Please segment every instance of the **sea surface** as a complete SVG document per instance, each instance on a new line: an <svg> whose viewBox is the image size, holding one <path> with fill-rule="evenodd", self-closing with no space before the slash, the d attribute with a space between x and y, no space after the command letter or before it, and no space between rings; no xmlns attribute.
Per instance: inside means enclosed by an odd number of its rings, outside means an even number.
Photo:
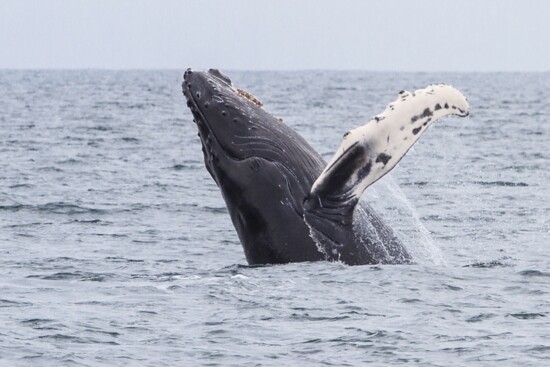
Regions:
<svg viewBox="0 0 550 367"><path fill-rule="evenodd" d="M0 366L414 366L550 366L550 73L378 73L341 71L273 72L227 71L233 82L259 98L270 111L302 134L328 161L347 130L362 125L393 101L401 89L415 90L440 81L455 85L470 99L472 115L467 119L449 118L435 123L390 174L367 190L364 196L398 233L416 259L413 265L354 266L325 262L249 267L221 196L204 167L197 131L180 90L182 71L0 71Z"/></svg>

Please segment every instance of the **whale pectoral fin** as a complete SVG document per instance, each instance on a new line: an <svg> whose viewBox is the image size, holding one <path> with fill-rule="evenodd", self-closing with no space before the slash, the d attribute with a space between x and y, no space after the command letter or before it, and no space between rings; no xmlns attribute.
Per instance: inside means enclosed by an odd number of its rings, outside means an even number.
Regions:
<svg viewBox="0 0 550 367"><path fill-rule="evenodd" d="M339 149L321 174L314 183L304 205L304 217L310 228L313 237L320 247L330 247L330 251L334 253L334 246L344 246L347 239L344 228L351 228L354 209L365 189L389 172L402 158L431 124L440 118L449 115L467 116L469 112L469 104L463 94L452 86L439 84L431 86L413 93L401 91L397 100L388 105L385 111L371 119L367 124L346 133ZM318 239L316 232L323 232ZM338 239L343 234L344 238Z"/></svg>
<svg viewBox="0 0 550 367"><path fill-rule="evenodd" d="M352 202L358 199L366 188L389 172L400 160L431 124L440 118L449 115L467 116L469 112L469 104L463 94L453 87L448 85L433 85L413 93L404 91L400 92L398 99L389 105L384 112L376 116L366 124L345 134L341 146L311 188L310 199L320 201L320 207L323 201Z"/></svg>

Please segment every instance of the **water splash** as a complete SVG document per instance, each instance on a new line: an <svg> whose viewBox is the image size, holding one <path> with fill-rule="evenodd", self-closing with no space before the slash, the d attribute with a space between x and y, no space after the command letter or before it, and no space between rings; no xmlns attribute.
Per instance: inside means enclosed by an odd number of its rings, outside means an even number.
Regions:
<svg viewBox="0 0 550 367"><path fill-rule="evenodd" d="M392 176L388 174L374 185L367 189L361 200L365 200L377 210L383 216L385 221L394 229L413 257L414 262L422 264L427 264L444 265L446 262L440 250L435 244L430 233L422 223L419 214Z"/></svg>

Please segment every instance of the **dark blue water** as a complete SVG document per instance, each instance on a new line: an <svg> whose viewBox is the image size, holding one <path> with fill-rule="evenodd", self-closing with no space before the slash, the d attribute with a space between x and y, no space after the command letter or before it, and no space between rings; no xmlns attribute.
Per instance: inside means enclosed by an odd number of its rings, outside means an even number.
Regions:
<svg viewBox="0 0 550 367"><path fill-rule="evenodd" d="M398 232L416 258L416 265L351 267L323 262L249 268L219 191L204 168L196 128L181 96L179 71L0 71L0 366L200 366L357 366L361 365L488 366L544 366L550 363L550 175L550 74L401 74L354 72L228 72L235 84L257 95L268 109L304 135L328 160L339 145L343 132L368 122L404 89L418 89L435 82L449 82L464 92L471 102L471 118L441 120L427 132L391 174L367 190L366 197Z"/></svg>

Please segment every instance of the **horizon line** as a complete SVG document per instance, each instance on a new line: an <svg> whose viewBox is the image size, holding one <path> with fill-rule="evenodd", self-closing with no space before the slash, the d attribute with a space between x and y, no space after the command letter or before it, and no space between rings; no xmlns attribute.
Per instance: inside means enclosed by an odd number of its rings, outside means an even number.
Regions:
<svg viewBox="0 0 550 367"><path fill-rule="evenodd" d="M230 68L220 68L218 69L234 72L306 72L310 71L325 72L333 71L348 72L390 73L454 73L458 74L465 73L477 73L481 74L502 73L548 73L550 70L460 70L417 70L371 69L360 69L352 68L348 69L338 68L303 68L281 69L256 69ZM0 71L184 71L188 68L172 68L156 67L152 68L148 67L130 68L93 67L42 67L30 68L26 67L20 68L4 67L0 67ZM195 68L195 70L205 70L208 68Z"/></svg>

